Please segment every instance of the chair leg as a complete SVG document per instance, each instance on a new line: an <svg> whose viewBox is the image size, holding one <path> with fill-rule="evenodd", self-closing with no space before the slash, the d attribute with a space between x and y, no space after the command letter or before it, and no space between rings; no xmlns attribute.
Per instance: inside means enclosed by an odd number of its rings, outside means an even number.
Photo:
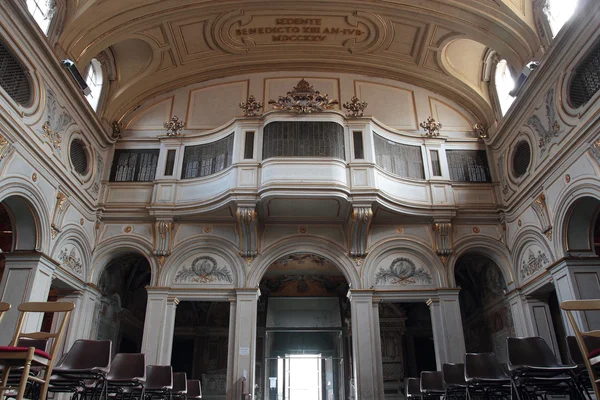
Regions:
<svg viewBox="0 0 600 400"><path fill-rule="evenodd" d="M40 391L40 395L39 400L46 400L49 385L51 376L51 369L48 367L44 368L43 379L44 383L41 386Z"/></svg>
<svg viewBox="0 0 600 400"><path fill-rule="evenodd" d="M17 400L23 400L26 388L30 370L31 364L31 359L27 359L25 362L23 370L21 377L18 391L17 396Z"/></svg>
<svg viewBox="0 0 600 400"><path fill-rule="evenodd" d="M8 379L10 373L11 367L7 366L5 366L4 369L2 376L2 385L3 387L7 387ZM5 389L0 389L0 399L3 399L4 397Z"/></svg>

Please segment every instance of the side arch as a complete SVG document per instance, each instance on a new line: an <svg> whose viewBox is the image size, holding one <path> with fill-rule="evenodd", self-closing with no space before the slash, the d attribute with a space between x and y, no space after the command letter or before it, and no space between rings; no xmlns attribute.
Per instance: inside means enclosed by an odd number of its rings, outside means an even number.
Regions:
<svg viewBox="0 0 600 400"><path fill-rule="evenodd" d="M276 243L265 249L261 253L254 261L247 278L247 287L252 288L258 287L264 274L271 264L284 256L295 253L313 253L328 259L338 267L350 285L351 289L359 289L363 288L356 264L346 253L344 249L335 243L320 238L304 236L299 236L291 237Z"/></svg>
<svg viewBox="0 0 600 400"><path fill-rule="evenodd" d="M104 241L95 249L91 267L89 273L89 282L98 285L103 272L109 264L111 260L121 255L128 253L136 253L146 258L150 266L151 272L151 285L155 286L157 282L157 278L159 269L159 265L157 259L152 254L152 248L150 244L142 239L129 236L125 236L119 235Z"/></svg>
<svg viewBox="0 0 600 400"><path fill-rule="evenodd" d="M443 265L439 257L435 254L431 248L418 242L404 239L393 239L388 241L380 242L376 247L372 248L365 260L361 273L361 278L364 289L375 285L373 277L380 261L387 256L395 252L402 252L407 253L423 262L429 269L433 278L433 286L439 288L448 287Z"/></svg>
<svg viewBox="0 0 600 400"><path fill-rule="evenodd" d="M24 202L15 204L17 207L22 208L24 218L22 222L26 225L33 223L33 227L29 226L25 226L21 231L17 230L17 238L23 235L23 243L27 242L32 244L30 249L17 247L17 249L28 250L36 250L46 253L50 245L50 215L43 194L34 186L24 179L17 177L11 177L2 181L2 185L0 185L0 202L14 200ZM18 226L20 221L14 221ZM33 237L26 235L35 235ZM34 238L34 243L31 242Z"/></svg>
<svg viewBox="0 0 600 400"><path fill-rule="evenodd" d="M453 288L457 287L455 277L455 270L458 259L462 256L468 253L480 254L489 258L496 263L502 274L509 291L516 285L516 273L512 261L511 254L504 244L490 238L481 237L475 238L470 236L455 243L453 254L448 258L447 262L448 268L447 272L448 286Z"/></svg>
<svg viewBox="0 0 600 400"><path fill-rule="evenodd" d="M185 259L189 258L192 253L200 253L204 251L210 253L215 253L222 257L229 263L233 276L233 287L243 287L246 281L246 269L244 261L235 249L233 244L226 240L220 238L197 235L188 238L177 246L168 258L160 275L157 280L159 286L170 287L173 283L176 271Z"/></svg>

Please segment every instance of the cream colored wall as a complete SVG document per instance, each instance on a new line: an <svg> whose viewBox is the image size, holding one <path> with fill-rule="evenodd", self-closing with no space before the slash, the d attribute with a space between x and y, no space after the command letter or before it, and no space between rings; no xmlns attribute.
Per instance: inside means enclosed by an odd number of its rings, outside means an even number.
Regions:
<svg viewBox="0 0 600 400"><path fill-rule="evenodd" d="M125 117L124 121L125 129L122 140L154 137L164 134L163 123L175 115L186 122L185 132L189 133L219 128L242 114L239 103L245 101L249 95L253 95L264 104L264 112L272 111L272 106L267 104L270 99L274 100L290 91L303 77L322 94L328 94L330 99L336 99L341 103L335 109L345 112L341 105L355 95L369 104L364 116L372 116L384 125L392 129L416 133L420 131L419 124L431 115L443 124L441 134L452 138L475 139L471 126L477 121L471 113L454 102L433 92L412 85L390 80L359 75L298 71L273 73L251 74L210 81L187 86L142 103L139 108Z"/></svg>

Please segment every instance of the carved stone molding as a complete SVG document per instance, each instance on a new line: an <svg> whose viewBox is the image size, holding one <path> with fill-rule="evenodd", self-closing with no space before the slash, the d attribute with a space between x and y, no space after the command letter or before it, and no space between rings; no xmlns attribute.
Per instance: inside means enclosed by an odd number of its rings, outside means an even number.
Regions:
<svg viewBox="0 0 600 400"><path fill-rule="evenodd" d="M255 207L238 207L236 214L238 224L237 225L240 242L240 255L245 258L255 258L258 254L258 216Z"/></svg>
<svg viewBox="0 0 600 400"><path fill-rule="evenodd" d="M552 226L548 208L547 206L545 194L541 193L533 202L532 206L541 223L542 231L546 236L550 240L552 240Z"/></svg>
<svg viewBox="0 0 600 400"><path fill-rule="evenodd" d="M373 212L371 207L354 207L351 213L349 227L350 249L350 255L353 257L365 257L367 254L367 241L369 228L373 218Z"/></svg>
<svg viewBox="0 0 600 400"><path fill-rule="evenodd" d="M434 236L435 251L442 259L444 263L449 255L453 253L452 223L448 222L434 222L433 226Z"/></svg>

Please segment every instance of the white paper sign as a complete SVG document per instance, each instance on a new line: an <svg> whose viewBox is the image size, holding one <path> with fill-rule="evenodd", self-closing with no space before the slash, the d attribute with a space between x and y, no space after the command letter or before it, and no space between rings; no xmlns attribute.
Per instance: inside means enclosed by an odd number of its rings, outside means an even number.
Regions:
<svg viewBox="0 0 600 400"><path fill-rule="evenodd" d="M249 350L251 350L247 347L240 347L239 350L239 355L249 355Z"/></svg>

